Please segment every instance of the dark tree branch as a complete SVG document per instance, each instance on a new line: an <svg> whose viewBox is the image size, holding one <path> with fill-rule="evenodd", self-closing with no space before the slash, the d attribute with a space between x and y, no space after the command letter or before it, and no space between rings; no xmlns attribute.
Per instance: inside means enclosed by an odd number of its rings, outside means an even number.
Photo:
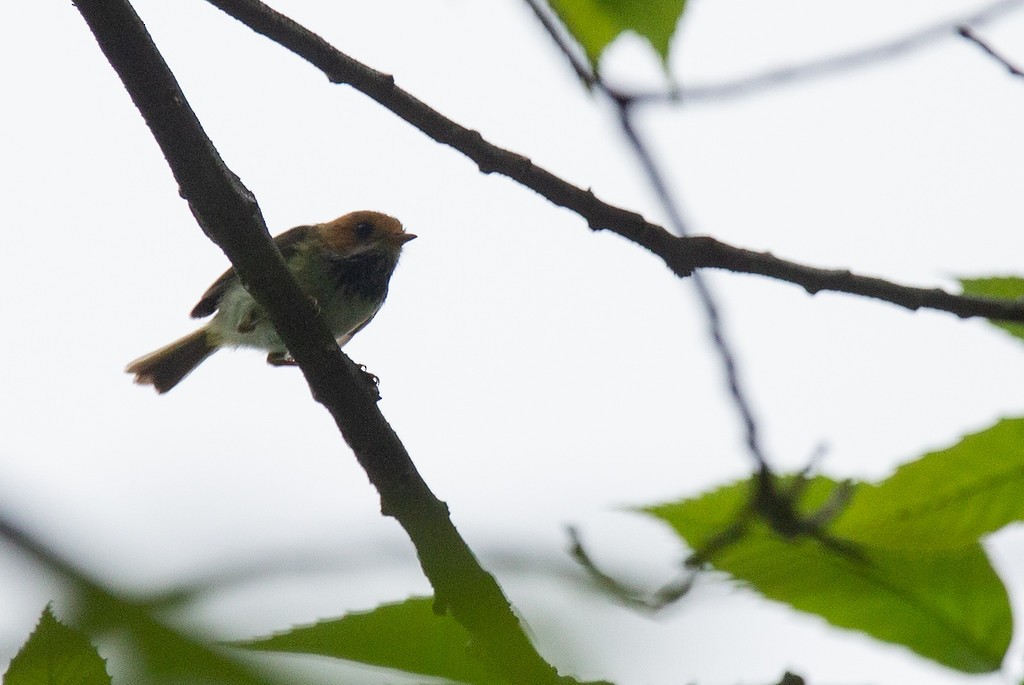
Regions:
<svg viewBox="0 0 1024 685"><path fill-rule="evenodd" d="M923 308L948 312L962 318L981 317L996 320L1019 321L1024 309L1024 302L953 294L938 288L922 288L899 285L883 279L855 274L845 269L821 269L779 259L770 253L747 250L729 245L707 236L696 236L684 239L689 245L671 256L676 260L673 270L684 268L689 259L691 268L707 267L766 276L798 285L812 295L826 290L873 298L915 311Z"/></svg>
<svg viewBox="0 0 1024 685"><path fill-rule="evenodd" d="M964 38L974 43L984 51L989 56L1002 65L1012 76L1024 78L1024 72L1019 68L993 49L989 44L977 36L968 25L962 25L957 28L957 33Z"/></svg>
<svg viewBox="0 0 1024 685"><path fill-rule="evenodd" d="M500 173L537 192L556 205L570 209L585 219L592 230L609 230L641 246L663 259L673 272L685 278L699 268L715 268L760 275L801 285L810 294L828 290L875 298L910 309L929 308L949 312L962 318L977 317L1024 322L1024 303L956 295L942 290L906 287L882 279L852 274L846 270L821 269L783 260L768 253L749 251L704 236L676 237L657 224L646 221L640 214L600 201L592 191L576 187L535 164L526 157L491 144L476 131L461 126L395 85L393 77L374 70L337 50L319 36L256 0L208 0L211 4L304 59L325 73L331 82L354 87L436 141L452 147L474 161L483 173ZM1004 10L1021 0L1003 1L997 5Z"/></svg>
<svg viewBox="0 0 1024 685"><path fill-rule="evenodd" d="M474 637L477 650L494 673L512 683L558 683L556 671L535 652L494 578L483 570L452 524L446 505L435 497L419 475L406 450L377 407L357 367L341 352L309 300L304 297L271 241L255 199L221 159L140 20L126 0L76 0L77 7L153 133L195 217L208 236L224 250L246 287L265 310L309 383L314 398L327 408L381 497L383 513L396 518L413 540L424 572L434 588L439 610L448 610Z"/></svg>

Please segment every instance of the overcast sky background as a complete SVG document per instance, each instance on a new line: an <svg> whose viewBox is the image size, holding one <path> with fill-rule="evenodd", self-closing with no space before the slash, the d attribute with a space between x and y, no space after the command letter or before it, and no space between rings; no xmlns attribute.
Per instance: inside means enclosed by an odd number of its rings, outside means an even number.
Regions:
<svg viewBox="0 0 1024 685"><path fill-rule="evenodd" d="M223 158L256 195L273 233L363 208L392 213L421 238L407 247L382 313L345 350L380 377L384 412L461 531L508 592L543 651L564 673L625 683L767 683L789 667L819 683L1001 683L1024 670L1019 638L1002 674L968 678L710 577L664 616L644 617L593 593L565 554L564 524L577 523L597 560L613 574L651 588L671 579L686 551L664 527L622 509L691 495L747 475L752 466L692 289L646 252L610 234L592 234L581 218L496 175L482 176L470 162L201 1L137 0L137 8ZM0 137L4 240L0 311L7 332L0 341L0 509L89 569L123 587L157 590L232 573L286 566L288 572L211 593L200 612L216 635L244 638L430 591L397 524L380 516L376 495L296 370L269 368L257 351L220 352L167 396L132 385L125 363L194 329L188 310L228 263L197 227L145 125L70 1L21 3L16 19L0 23L0 62L6 90ZM1023 273L1024 85L973 45L952 36L882 65L742 98L643 111L640 121L695 231L809 264L845 268L914 285L954 287L953 276ZM884 478L896 464L1024 411L1024 349L987 325L831 293L812 297L795 287L758 277L711 274L771 458L780 469L799 469L824 444L822 470L837 477ZM586 94L521 1L276 1L271 4L455 120L609 201L664 221L605 104ZM708 84L897 37L988 5L978 1L693 0L675 41L670 65L684 85ZM6 546L0 551L0 664L13 655L56 589ZM662 85L658 61L642 41L628 36L611 48L604 66L615 84L638 88ZM1024 607L1024 535L1007 529L987 542L1019 613ZM1024 10L1016 10L977 31L1018 64L1024 64Z"/></svg>

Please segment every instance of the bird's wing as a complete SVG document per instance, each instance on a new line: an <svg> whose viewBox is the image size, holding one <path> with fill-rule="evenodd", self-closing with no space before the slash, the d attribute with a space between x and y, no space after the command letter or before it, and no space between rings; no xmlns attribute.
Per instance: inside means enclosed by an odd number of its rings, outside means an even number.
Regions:
<svg viewBox="0 0 1024 685"><path fill-rule="evenodd" d="M354 327L347 333L341 336L336 339L339 347L343 347L359 332L368 325L379 311L384 301L381 301L359 324Z"/></svg>
<svg viewBox="0 0 1024 685"><path fill-rule="evenodd" d="M190 314L192 318L201 318L209 316L215 312L224 294L236 279L236 275L233 268L226 271L209 287L200 300L193 309Z"/></svg>
<svg viewBox="0 0 1024 685"><path fill-rule="evenodd" d="M218 308L223 295L236 282L237 277L233 268L224 272L207 290L191 312L191 318L202 318L212 315ZM273 238L286 262L296 252L298 244L313 230L313 226L300 226L288 230Z"/></svg>

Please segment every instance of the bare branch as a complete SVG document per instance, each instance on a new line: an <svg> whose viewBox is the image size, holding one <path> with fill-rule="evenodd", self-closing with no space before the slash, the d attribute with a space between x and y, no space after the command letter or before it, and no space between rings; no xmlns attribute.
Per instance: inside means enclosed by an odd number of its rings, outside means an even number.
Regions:
<svg viewBox="0 0 1024 685"><path fill-rule="evenodd" d="M712 342L722 364L730 396L742 422L747 449L761 472L770 472L768 459L761 444L759 427L751 404L741 381L737 359L726 333L718 304L707 282L698 271L692 278L699 300L703 308ZM616 99L621 130L632 148L651 186L666 212L676 233L682 236L690 233L678 204L653 156L634 125L631 108L627 100ZM599 81L597 85L614 98L614 94Z"/></svg>
<svg viewBox="0 0 1024 685"><path fill-rule="evenodd" d="M687 86L667 94L649 94L634 96L638 102L677 101L688 103L719 101L756 94L784 86L799 84L885 63L913 53L955 35L961 25L976 26L990 22L1024 5L1024 0L999 0L970 15L951 21L942 22L901 37L872 46L799 64L769 70L762 73L714 84Z"/></svg>
<svg viewBox="0 0 1024 685"><path fill-rule="evenodd" d="M953 294L938 288L922 288L899 285L883 279L855 274L846 269L820 269L782 260L767 252L757 252L735 247L706 236L695 236L681 239L688 242L687 255L674 255L679 262L692 257L692 268L707 267L766 276L799 285L812 295L824 291L834 291L878 299L910 310L931 309L948 312L962 318L982 317L995 320L1020 321L1024 302ZM676 268L685 268L685 263L679 263Z"/></svg>
<svg viewBox="0 0 1024 685"><path fill-rule="evenodd" d="M591 67L573 48L570 40L559 27L556 21L551 15L547 8L542 6L540 0L526 0L526 2L551 39L567 59L580 81L589 88L596 84L598 80Z"/></svg>
<svg viewBox="0 0 1024 685"><path fill-rule="evenodd" d="M1012 76L1020 77L1024 77L1024 72L1019 68L993 49L989 44L977 36L969 26L964 25L957 28L957 33L966 39L974 43L984 51L989 56L1005 67Z"/></svg>
<svg viewBox="0 0 1024 685"><path fill-rule="evenodd" d="M461 126L395 85L393 77L375 70L342 53L313 32L255 0L207 0L215 6L311 63L333 82L354 87L436 141L452 147L474 161L483 173L499 173L528 187L555 204L570 209L585 219L592 230L609 230L660 256L674 273L685 278L698 268L716 268L765 276L798 284L811 293L829 290L870 297L911 309L928 308L949 312L962 318L977 317L1024 322L1024 303L956 295L937 289L911 288L880 279L852 274L845 270L821 269L779 259L772 255L733 247L707 236L677 237L635 212L600 201L592 191L576 187L535 164L526 157L489 143L476 131ZM1004 11L1024 0L1004 0L996 5Z"/></svg>

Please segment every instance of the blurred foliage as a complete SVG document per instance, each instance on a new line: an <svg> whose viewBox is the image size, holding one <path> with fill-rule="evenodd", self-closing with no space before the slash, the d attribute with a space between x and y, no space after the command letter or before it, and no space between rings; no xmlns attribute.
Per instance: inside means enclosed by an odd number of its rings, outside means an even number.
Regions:
<svg viewBox="0 0 1024 685"><path fill-rule="evenodd" d="M240 685L293 685L295 681L257 669L241 660L227 649L168 625L157 619L152 605L142 602L128 601L104 590L86 578L69 578L78 593L78 600L74 606L76 627L96 638L115 638L123 647L125 680L133 685L169 685L178 683Z"/></svg>

